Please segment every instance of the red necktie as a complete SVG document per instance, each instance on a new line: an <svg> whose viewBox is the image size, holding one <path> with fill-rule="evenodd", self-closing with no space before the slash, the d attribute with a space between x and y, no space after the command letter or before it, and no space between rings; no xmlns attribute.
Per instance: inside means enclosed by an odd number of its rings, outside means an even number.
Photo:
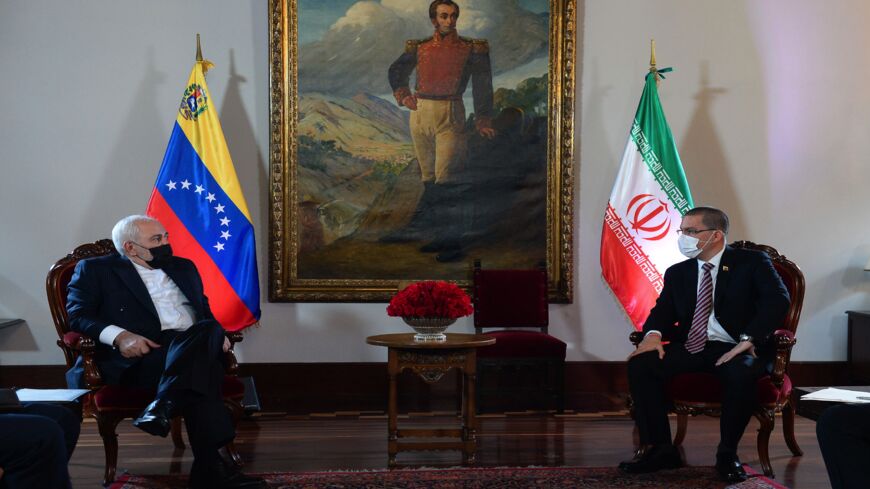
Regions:
<svg viewBox="0 0 870 489"><path fill-rule="evenodd" d="M711 272L710 272L713 267L713 263L705 263L702 267L703 271L700 286L698 290L696 307L692 323L685 345L687 351L692 354L697 353L703 350L707 337L707 328L713 304L713 286Z"/></svg>

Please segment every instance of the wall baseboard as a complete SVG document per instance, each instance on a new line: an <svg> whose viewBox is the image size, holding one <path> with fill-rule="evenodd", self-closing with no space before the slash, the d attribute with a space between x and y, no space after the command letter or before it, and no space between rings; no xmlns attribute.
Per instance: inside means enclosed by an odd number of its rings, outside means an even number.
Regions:
<svg viewBox="0 0 870 489"><path fill-rule="evenodd" d="M253 363L240 365L240 375L254 377L262 411L298 414L348 412L382 412L386 410L387 385L386 364L379 362L352 363ZM565 380L566 396L566 409L580 412L611 411L624 409L627 392L626 362L566 362ZM425 412L453 410L459 406L455 394L459 381L455 371L450 371L440 383L429 385L407 370L399 378L399 411ZM65 365L38 365L34 366L0 366L0 387L64 388ZM859 385L850 380L848 362L791 362L789 373L794 386Z"/></svg>

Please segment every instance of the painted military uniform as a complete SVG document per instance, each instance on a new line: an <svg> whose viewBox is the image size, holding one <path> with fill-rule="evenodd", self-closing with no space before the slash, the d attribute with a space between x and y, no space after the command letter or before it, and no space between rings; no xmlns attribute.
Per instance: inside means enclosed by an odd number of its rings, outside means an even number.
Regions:
<svg viewBox="0 0 870 489"><path fill-rule="evenodd" d="M428 39L407 41L405 51L389 68L389 81L399 106L409 96L416 97L417 110L412 111L410 122L411 134L424 182L449 183L460 180L466 152L465 110L462 98L470 78L474 103L475 124L478 129L490 127L493 102L492 75L487 41L460 37L455 31L443 36L437 31ZM409 85L410 74L416 69L416 84L415 93L411 92Z"/></svg>

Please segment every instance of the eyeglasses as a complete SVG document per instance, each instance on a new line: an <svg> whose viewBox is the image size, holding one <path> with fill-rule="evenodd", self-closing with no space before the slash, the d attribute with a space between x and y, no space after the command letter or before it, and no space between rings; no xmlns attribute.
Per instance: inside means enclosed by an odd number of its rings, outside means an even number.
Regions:
<svg viewBox="0 0 870 489"><path fill-rule="evenodd" d="M710 231L715 231L717 230L712 228L704 229L697 229L690 228L686 229L677 229L676 232L678 234L684 234L690 236L695 236L701 232Z"/></svg>

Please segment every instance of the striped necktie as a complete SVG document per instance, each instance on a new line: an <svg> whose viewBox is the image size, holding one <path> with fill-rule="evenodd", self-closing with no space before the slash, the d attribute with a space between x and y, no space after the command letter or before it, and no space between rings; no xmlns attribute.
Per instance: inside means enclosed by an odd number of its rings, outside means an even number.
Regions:
<svg viewBox="0 0 870 489"><path fill-rule="evenodd" d="M687 352L694 354L703 350L707 337L707 328L712 307L713 286L711 272L713 265L712 263L704 263L702 267L703 271L700 285L697 294L697 301L692 323L685 345Z"/></svg>

